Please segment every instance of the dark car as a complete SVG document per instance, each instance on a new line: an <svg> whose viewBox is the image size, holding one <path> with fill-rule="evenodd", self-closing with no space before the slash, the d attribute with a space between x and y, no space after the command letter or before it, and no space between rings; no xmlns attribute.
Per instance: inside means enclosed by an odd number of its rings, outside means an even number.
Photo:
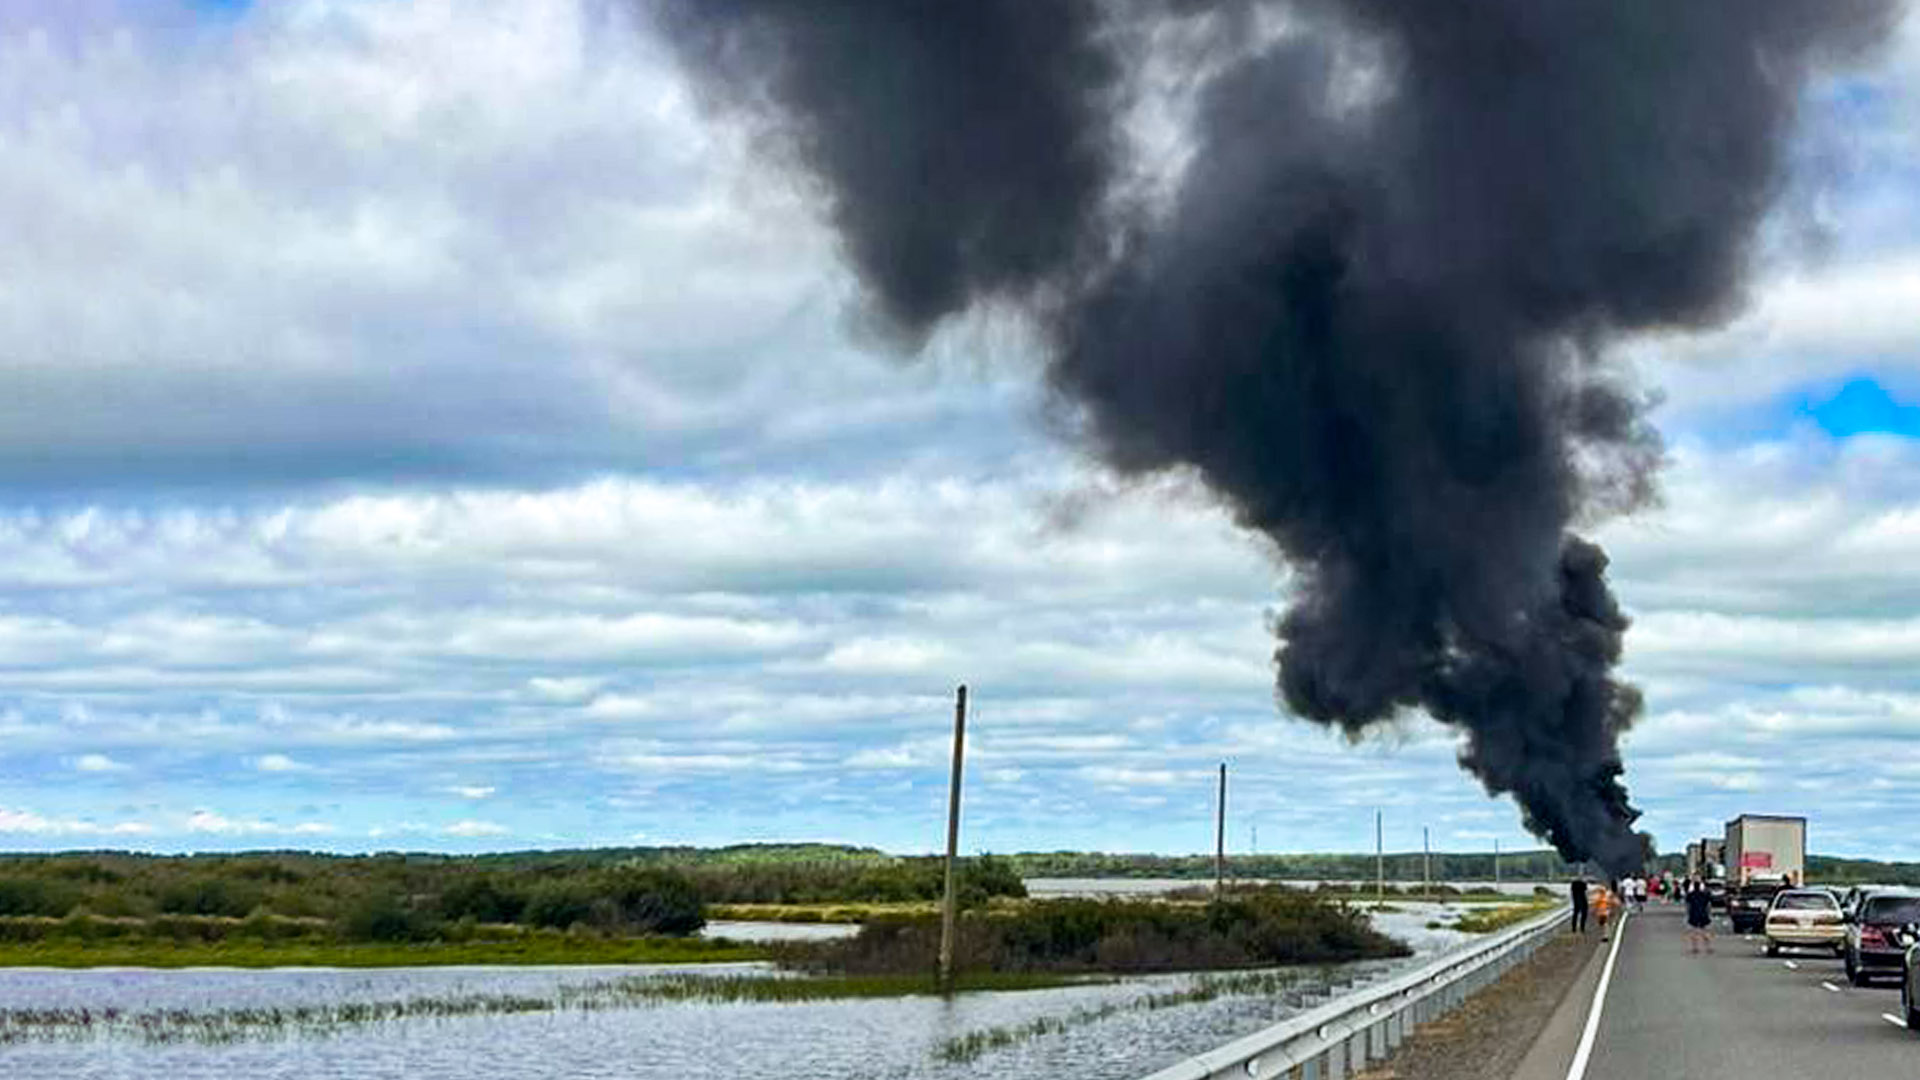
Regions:
<svg viewBox="0 0 1920 1080"><path fill-rule="evenodd" d="M1841 908L1843 916L1850 915L1856 910L1861 900L1871 893L1890 890L1899 891L1899 886L1866 883L1852 885L1845 890L1841 897Z"/></svg>
<svg viewBox="0 0 1920 1080"><path fill-rule="evenodd" d="M1705 883L1708 891L1710 907L1715 908L1725 908L1727 903L1727 884L1722 878L1712 878Z"/></svg>
<svg viewBox="0 0 1920 1080"><path fill-rule="evenodd" d="M1727 916L1734 932L1744 934L1757 932L1763 927L1767 912L1776 894L1785 888L1784 881L1751 882L1728 889L1726 904Z"/></svg>
<svg viewBox="0 0 1920 1080"><path fill-rule="evenodd" d="M1908 924L1896 936L1905 946L1901 987L1902 1017L1908 1030L1920 1035L1920 925Z"/></svg>
<svg viewBox="0 0 1920 1080"><path fill-rule="evenodd" d="M1847 976L1854 986L1864 986L1875 974L1897 974L1905 967L1905 949L1898 940L1900 930L1908 924L1920 923L1920 892L1905 889L1870 892L1861 897L1846 922L1847 932L1844 956Z"/></svg>

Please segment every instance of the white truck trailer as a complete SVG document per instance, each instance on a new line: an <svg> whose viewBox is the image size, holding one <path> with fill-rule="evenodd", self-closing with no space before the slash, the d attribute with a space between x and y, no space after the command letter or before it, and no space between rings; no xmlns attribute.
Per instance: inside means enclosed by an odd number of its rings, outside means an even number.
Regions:
<svg viewBox="0 0 1920 1080"><path fill-rule="evenodd" d="M1796 886L1805 884L1806 818L1793 816L1745 814L1725 823L1724 860L1729 888L1751 884L1789 882Z"/></svg>

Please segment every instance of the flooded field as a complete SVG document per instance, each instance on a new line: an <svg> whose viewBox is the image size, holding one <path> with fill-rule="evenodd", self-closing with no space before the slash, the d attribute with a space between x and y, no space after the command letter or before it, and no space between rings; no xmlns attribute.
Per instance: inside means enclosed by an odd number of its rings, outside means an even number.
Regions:
<svg viewBox="0 0 1920 1080"><path fill-rule="evenodd" d="M718 979L768 971L758 964L681 967L455 968L364 970L0 970L0 1075L12 1080L49 1078L426 1077L538 1080L597 1077L673 1080L961 1080L1042 1075L1061 1080L1130 1080L1259 1028L1350 987L1457 946L1468 936L1433 924L1448 918L1441 905L1402 903L1376 917L1376 925L1416 948L1415 959L1287 970L1262 978L1246 974L1157 976L1047 990L792 1003L680 1000L644 993L651 981ZM732 923L715 929L731 936L783 935L802 928ZM34 1026L20 1018L57 1013L60 1023Z"/></svg>

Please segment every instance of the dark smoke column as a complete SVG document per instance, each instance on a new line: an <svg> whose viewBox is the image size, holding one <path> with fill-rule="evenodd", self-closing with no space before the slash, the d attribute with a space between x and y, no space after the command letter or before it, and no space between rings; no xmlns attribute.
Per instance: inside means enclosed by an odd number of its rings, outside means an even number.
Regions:
<svg viewBox="0 0 1920 1080"><path fill-rule="evenodd" d="M1170 210L1124 217L1116 208L1121 79L1160 22L1244 13L1248 3L1044 0L664 0L662 24L714 96L770 124L785 151L825 184L828 209L877 305L911 342L980 301L1022 301L1050 329L1049 381L1081 416L1085 441L1122 473L1195 470L1246 525L1274 541L1297 576L1276 653L1281 701L1296 714L1356 734L1405 710L1421 710L1465 733L1461 760L1493 793L1514 793L1531 828L1567 856L1625 869L1643 854L1620 774L1619 738L1640 711L1639 692L1614 676L1627 623L1605 581L1606 555L1570 530L1576 521L1633 507L1649 496L1660 447L1637 398L1604 365L1607 346L1626 333L1711 327L1737 310L1755 233L1777 188L1798 99L1810 71L1870 43L1889 23L1895 0L1306 0L1286 6L1294 31L1219 68L1200 96L1189 163Z"/></svg>

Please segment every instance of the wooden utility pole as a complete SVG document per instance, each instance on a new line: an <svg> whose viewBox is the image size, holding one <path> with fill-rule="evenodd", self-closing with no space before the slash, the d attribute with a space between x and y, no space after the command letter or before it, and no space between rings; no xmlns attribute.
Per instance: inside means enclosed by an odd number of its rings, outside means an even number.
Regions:
<svg viewBox="0 0 1920 1080"><path fill-rule="evenodd" d="M1381 810L1376 810L1376 884L1377 904L1384 904L1384 859L1382 814Z"/></svg>
<svg viewBox="0 0 1920 1080"><path fill-rule="evenodd" d="M1219 767L1218 794L1216 824L1216 845L1215 866L1216 874L1215 891L1217 897L1224 889L1225 868L1224 842L1227 788L1227 765L1223 762Z"/></svg>
<svg viewBox="0 0 1920 1080"><path fill-rule="evenodd" d="M1430 862L1430 832L1428 827L1423 826L1423 895L1430 899L1432 895L1432 884Z"/></svg>
<svg viewBox="0 0 1920 1080"><path fill-rule="evenodd" d="M941 988L945 990L951 986L956 913L956 865L959 827L967 692L965 684L957 687L955 713L953 751L951 768L941 935L938 960L938 976Z"/></svg>

